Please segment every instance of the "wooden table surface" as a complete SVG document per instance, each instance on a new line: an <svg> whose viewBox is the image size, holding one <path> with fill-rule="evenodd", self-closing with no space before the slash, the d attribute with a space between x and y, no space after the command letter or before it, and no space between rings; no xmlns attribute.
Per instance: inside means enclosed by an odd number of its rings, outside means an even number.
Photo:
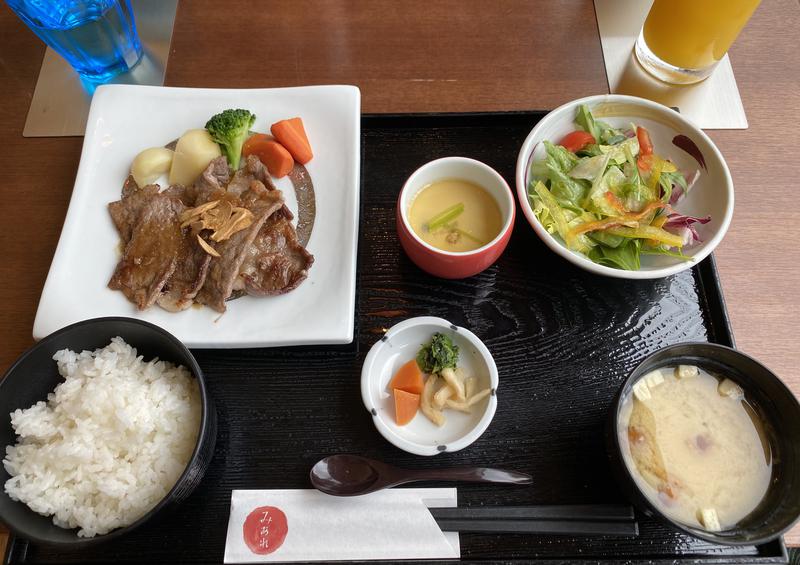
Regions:
<svg viewBox="0 0 800 565"><path fill-rule="evenodd" d="M364 113L549 109L574 98L608 92L593 5L589 0L551 2L499 1L490 5L481 1L303 0L217 2L212 0L190 0L179 4L166 79L167 86L220 87L271 87L335 83L359 85ZM722 283L739 348L754 355L771 368L800 396L800 348L794 331L800 260L796 163L800 137L797 112L800 107L800 58L796 55L800 10L797 0L764 1L731 51L731 60L750 125L749 130L708 131L728 161L737 190L733 225L716 252ZM4 370L32 343L31 332L37 304L58 239L78 164L83 138L22 138L22 132L45 47L4 5L0 6L0 172L0 196L5 219L0 234L0 283L4 299L0 305L0 370ZM800 527L786 536L789 543L800 544Z"/></svg>

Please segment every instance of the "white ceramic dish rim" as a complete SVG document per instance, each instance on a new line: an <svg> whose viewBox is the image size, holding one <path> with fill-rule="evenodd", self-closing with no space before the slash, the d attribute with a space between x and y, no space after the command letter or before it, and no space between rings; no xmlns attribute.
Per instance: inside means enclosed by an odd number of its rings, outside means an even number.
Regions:
<svg viewBox="0 0 800 565"><path fill-rule="evenodd" d="M490 351L475 334L442 318L430 316L423 316L408 319L393 326L372 346L365 359L361 374L361 393L364 406L371 415L375 426L383 437L398 448L416 455L431 456L442 453L458 451L474 443L486 430L494 417L497 406L497 391L499 384L499 377L496 365ZM485 410L480 420L470 431L459 439L448 443L445 450L440 450L440 446L420 444L409 440L397 434L379 418L370 398L369 387L371 375L375 374L375 362L380 352L386 345L386 341L393 335L412 327L426 325L456 331L474 346L487 366L489 380L492 391Z"/></svg>
<svg viewBox="0 0 800 565"><path fill-rule="evenodd" d="M649 100L633 96L609 94L589 96L568 102L551 111L537 123L525 140L519 153L516 168L516 180L517 196L524 215L541 240L553 251L570 262L590 272L616 278L631 279L653 279L666 277L690 268L710 255L725 236L732 220L734 204L734 193L732 179L728 165L714 142L698 127L680 114L662 105ZM672 266L632 271L617 269L598 264L583 256L568 249L553 236L540 224L528 201L526 184L529 168L529 159L535 147L539 133L550 119L563 112L571 110L584 103L591 107L599 103L616 103L632 104L647 107L657 112L670 112L670 117L681 124L689 133L704 140L711 149L715 159L719 160L724 176L725 188L728 193L728 204L718 230L703 248L688 261L681 261Z"/></svg>
<svg viewBox="0 0 800 565"><path fill-rule="evenodd" d="M399 198L401 218L404 225L415 241L431 251L443 255L457 257L467 257L479 254L495 245L513 226L515 215L516 206L514 201L513 192L507 182L495 169L480 161L467 157L451 156L437 159L426 163L414 171L405 182L401 190ZM504 187L509 213L505 214L504 225L496 237L488 243L474 250L461 252L453 252L440 249L429 244L420 238L412 228L407 216L407 206L416 194L422 190L425 186L417 188L414 195L407 195L414 181L421 174L429 169L442 166L448 163L461 163L484 169ZM497 201L494 191L486 189L492 196ZM470 182L474 182L470 178L457 177Z"/></svg>

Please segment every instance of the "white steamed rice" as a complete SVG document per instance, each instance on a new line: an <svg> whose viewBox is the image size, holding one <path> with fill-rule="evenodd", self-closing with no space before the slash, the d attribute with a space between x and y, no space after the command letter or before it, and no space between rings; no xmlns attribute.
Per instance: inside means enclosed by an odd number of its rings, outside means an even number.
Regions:
<svg viewBox="0 0 800 565"><path fill-rule="evenodd" d="M12 499L24 502L35 512L53 517L54 524L66 528L80 528L78 536L92 537L133 523L156 505L174 485L189 461L199 432L201 405L198 383L186 368L155 359L147 363L118 336L104 349L79 354L66 349L53 356L64 379L47 398L24 410L18 409L11 414L11 424L20 438L16 446L7 446L3 464L11 476L4 488Z"/></svg>

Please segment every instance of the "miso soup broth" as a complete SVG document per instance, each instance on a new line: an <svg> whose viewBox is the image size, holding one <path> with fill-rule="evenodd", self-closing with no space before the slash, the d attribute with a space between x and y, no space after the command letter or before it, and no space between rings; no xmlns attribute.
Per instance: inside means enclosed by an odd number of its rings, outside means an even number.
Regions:
<svg viewBox="0 0 800 565"><path fill-rule="evenodd" d="M656 507L673 520L710 531L731 529L758 506L768 489L772 473L772 452L764 424L738 384L724 377L710 374L697 366L663 367L649 373L637 381L621 407L618 432L624 460L640 489Z"/></svg>
<svg viewBox="0 0 800 565"><path fill-rule="evenodd" d="M476 184L460 179L442 179L423 187L412 200L408 212L409 221L414 232L425 242L444 251L459 252L473 251L489 243L499 234L503 223L501 211L494 197L484 188Z"/></svg>

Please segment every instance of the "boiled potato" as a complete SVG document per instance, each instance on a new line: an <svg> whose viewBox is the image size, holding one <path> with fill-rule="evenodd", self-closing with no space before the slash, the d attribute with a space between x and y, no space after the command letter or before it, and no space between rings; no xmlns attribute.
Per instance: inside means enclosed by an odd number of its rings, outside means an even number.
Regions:
<svg viewBox="0 0 800 565"><path fill-rule="evenodd" d="M135 157L131 166L131 174L139 187L143 187L154 182L161 176L169 172L173 161L173 151L163 147L152 147L141 152Z"/></svg>
<svg viewBox="0 0 800 565"><path fill-rule="evenodd" d="M217 143L213 141L209 133L204 129L194 129L186 132L179 139L176 146L169 177L170 184L181 184L186 186L191 185L206 168L212 160L220 156L221 151Z"/></svg>

